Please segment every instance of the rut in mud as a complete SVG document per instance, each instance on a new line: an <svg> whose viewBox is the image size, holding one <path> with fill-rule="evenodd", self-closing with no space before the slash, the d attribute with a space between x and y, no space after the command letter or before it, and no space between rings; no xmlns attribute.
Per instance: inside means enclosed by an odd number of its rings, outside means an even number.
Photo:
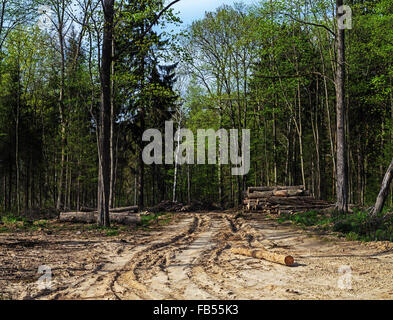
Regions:
<svg viewBox="0 0 393 320"><path fill-rule="evenodd" d="M21 283L10 285L8 290L14 297L28 299L391 299L393 295L393 246L389 243L370 243L366 244L345 241L332 236L317 236L289 225L280 225L261 216L240 217L230 213L216 213L186 214L175 223L155 232L139 235L122 241L95 243L94 250L89 249L85 252L94 261L88 270L73 272L63 265L64 271L54 276L51 290L36 290L34 283ZM296 263L292 268L266 261L232 254L229 249L236 246L253 247L263 247L278 253L289 253L294 256ZM346 274L340 272L344 267L351 272Z"/></svg>

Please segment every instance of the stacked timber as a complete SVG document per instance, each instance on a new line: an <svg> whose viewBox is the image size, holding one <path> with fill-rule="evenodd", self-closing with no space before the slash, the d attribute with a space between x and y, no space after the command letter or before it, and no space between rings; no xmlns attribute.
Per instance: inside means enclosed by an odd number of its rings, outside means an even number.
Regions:
<svg viewBox="0 0 393 320"><path fill-rule="evenodd" d="M263 186L261 187L249 187L245 195L244 203L244 210L249 212L253 211L258 212L273 214L305 212L312 210L320 210L329 208L332 206L327 202L313 198L308 190L305 190L305 186Z"/></svg>
<svg viewBox="0 0 393 320"><path fill-rule="evenodd" d="M126 207L110 209L110 220L115 223L127 225L133 225L137 224L141 222L141 218L137 206L132 206L130 207ZM98 220L98 211L90 211L86 208L82 208L80 212L64 212L60 213L59 220L62 222L87 223L96 223Z"/></svg>

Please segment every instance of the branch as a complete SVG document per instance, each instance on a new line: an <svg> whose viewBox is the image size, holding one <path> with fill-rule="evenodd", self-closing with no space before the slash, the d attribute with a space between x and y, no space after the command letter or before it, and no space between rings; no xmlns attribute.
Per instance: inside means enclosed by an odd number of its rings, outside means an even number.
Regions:
<svg viewBox="0 0 393 320"><path fill-rule="evenodd" d="M150 33L150 31L153 27L159 20L163 14L167 11L175 4L181 0L174 0L169 4L155 17L154 21L150 24L142 35L141 37L144 38L149 31Z"/></svg>
<svg viewBox="0 0 393 320"><path fill-rule="evenodd" d="M260 75L256 75L254 76L258 78L269 79L285 79L296 78L300 78L311 75L315 75L323 77L331 81L331 82L335 83L334 80L327 76L319 72L312 72L308 73L302 73L294 75L282 75L272 76Z"/></svg>
<svg viewBox="0 0 393 320"><path fill-rule="evenodd" d="M333 31L328 27L324 25L310 22L305 21L301 20L298 19L289 14L285 13L284 14L284 15L290 17L291 19L303 24L310 25L323 28L325 29L335 37L336 37L336 33Z"/></svg>

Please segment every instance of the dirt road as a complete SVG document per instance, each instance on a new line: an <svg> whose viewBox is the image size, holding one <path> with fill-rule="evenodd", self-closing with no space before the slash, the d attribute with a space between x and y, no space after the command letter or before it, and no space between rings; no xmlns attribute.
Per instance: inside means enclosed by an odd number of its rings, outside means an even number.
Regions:
<svg viewBox="0 0 393 320"><path fill-rule="evenodd" d="M350 242L331 236L319 236L289 225L278 224L261 216L251 216L240 218L230 213L223 213L185 214L174 223L152 232L138 231L124 239L107 240L86 238L65 239L49 235L40 240L5 237L0 237L0 276L0 293L4 298L33 299L393 299L393 244L381 242L371 243ZM232 254L229 248L238 246L263 247L278 253L288 253L294 256L296 263L292 268L266 261ZM37 289L37 266L44 263L53 269L51 289ZM13 275L12 270L17 273L19 277Z"/></svg>

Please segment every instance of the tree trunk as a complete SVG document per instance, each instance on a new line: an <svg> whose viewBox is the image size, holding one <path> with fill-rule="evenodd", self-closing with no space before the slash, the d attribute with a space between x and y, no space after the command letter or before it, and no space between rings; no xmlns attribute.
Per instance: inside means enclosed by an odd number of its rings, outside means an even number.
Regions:
<svg viewBox="0 0 393 320"><path fill-rule="evenodd" d="M100 147L99 154L102 173L101 180L101 200L98 205L99 218L98 223L109 228L110 223L109 214L110 180L111 173L110 162L110 152L111 102L111 74L112 52L113 25L114 15L114 0L103 0L102 4L104 13L104 32L102 46L101 84L101 101L100 124L101 128L100 133Z"/></svg>
<svg viewBox="0 0 393 320"><path fill-rule="evenodd" d="M337 64L336 87L336 92L337 106L336 104L337 114L337 166L336 195L336 207L338 211L344 213L348 212L348 185L346 155L345 118L345 30L341 28L338 28L337 33ZM338 13L338 8L343 5L343 0L336 0L337 20L343 15Z"/></svg>
<svg viewBox="0 0 393 320"><path fill-rule="evenodd" d="M138 191L137 184L137 175L135 172L134 179L134 205L137 205L137 189Z"/></svg>
<svg viewBox="0 0 393 320"><path fill-rule="evenodd" d="M179 152L179 149L176 149L175 160L174 177L173 188L172 201L175 202L176 202L177 179L178 173ZM179 148L180 144L180 131L181 127L182 117L181 110L180 112L180 117L178 127L179 136L177 138L177 148Z"/></svg>
<svg viewBox="0 0 393 320"><path fill-rule="evenodd" d="M19 156L19 132L20 110L21 98L20 93L21 89L20 76L20 68L19 55L18 57L18 66L17 64L18 72L18 79L17 96L17 100L16 121L16 131L15 135L16 139L15 152L16 176L16 192L17 208L17 212L19 216L20 214L20 198L19 189L20 177Z"/></svg>
<svg viewBox="0 0 393 320"><path fill-rule="evenodd" d="M58 102L59 104L59 108L61 131L61 156L60 171L58 183L58 192L56 208L60 211L61 207L63 186L63 181L65 161L65 155L66 133L66 125L65 116L64 101L65 79L65 50L63 29L64 17L64 12L65 8L64 7L57 9L62 10L59 14L59 19L58 32L60 48L61 58L61 75L59 93L59 98Z"/></svg>
<svg viewBox="0 0 393 320"><path fill-rule="evenodd" d="M187 203L190 204L191 202L191 183L190 170L190 166L188 163L187 168ZM222 170L222 166L220 166L220 170ZM222 201L222 198L221 199Z"/></svg>
<svg viewBox="0 0 393 320"><path fill-rule="evenodd" d="M389 189L391 182L393 178L393 160L392 160L386 173L385 174L380 191L376 200L376 202L372 211L372 215L376 215L380 213L382 210L384 206L387 197L389 193Z"/></svg>
<svg viewBox="0 0 393 320"><path fill-rule="evenodd" d="M145 205L144 196L145 173L144 161L143 160L142 154L143 150L141 145L139 148L138 162L139 161L138 188L139 193L138 194L138 204L141 209L143 209Z"/></svg>
<svg viewBox="0 0 393 320"><path fill-rule="evenodd" d="M110 184L110 190L109 207L112 208L113 206L114 189L115 177L114 153L114 102L115 104L114 97L114 83L115 65L114 58L115 54L114 45L114 38L112 38L112 52L111 75L112 76L111 83L111 104L110 127L110 163L111 167Z"/></svg>

